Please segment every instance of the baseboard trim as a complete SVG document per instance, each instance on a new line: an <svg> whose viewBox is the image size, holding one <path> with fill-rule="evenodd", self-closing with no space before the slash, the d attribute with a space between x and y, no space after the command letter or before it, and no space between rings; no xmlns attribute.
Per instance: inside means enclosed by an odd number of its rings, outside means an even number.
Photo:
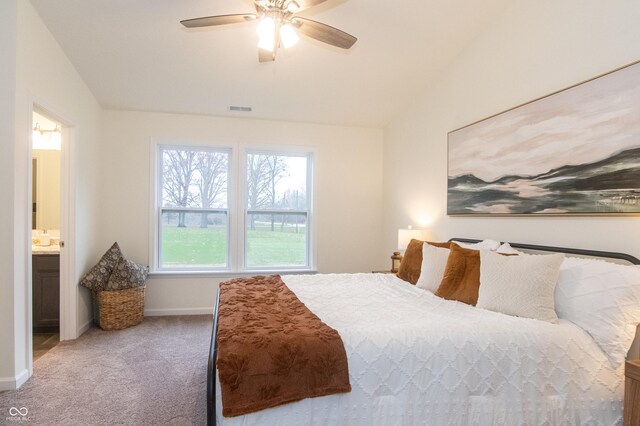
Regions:
<svg viewBox="0 0 640 426"><path fill-rule="evenodd" d="M79 337L90 328L93 322L93 319L90 319L82 325L78 330L77 337Z"/></svg>
<svg viewBox="0 0 640 426"><path fill-rule="evenodd" d="M144 311L144 316L167 316L190 315L213 315L213 307L204 307L202 308L197 308L175 309L148 309Z"/></svg>
<svg viewBox="0 0 640 426"><path fill-rule="evenodd" d="M30 378L29 371L25 369L16 376L17 377L0 378L0 391L6 391L15 390L19 388Z"/></svg>

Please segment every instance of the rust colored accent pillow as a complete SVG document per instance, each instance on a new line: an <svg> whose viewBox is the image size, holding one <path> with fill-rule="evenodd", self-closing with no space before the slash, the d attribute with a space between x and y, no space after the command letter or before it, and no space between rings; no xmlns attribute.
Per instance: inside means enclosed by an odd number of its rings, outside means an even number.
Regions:
<svg viewBox="0 0 640 426"><path fill-rule="evenodd" d="M477 302L480 284L480 250L475 250L462 248L456 244L452 244L450 248L450 252L443 278L435 294L449 300L455 300L475 306Z"/></svg>
<svg viewBox="0 0 640 426"><path fill-rule="evenodd" d="M419 278L422 266L423 248L424 241L412 239L407 247L398 270L397 276L402 279L410 283L415 285ZM444 248L449 248L453 244L450 242L441 243L437 242L425 242L427 243L434 246Z"/></svg>

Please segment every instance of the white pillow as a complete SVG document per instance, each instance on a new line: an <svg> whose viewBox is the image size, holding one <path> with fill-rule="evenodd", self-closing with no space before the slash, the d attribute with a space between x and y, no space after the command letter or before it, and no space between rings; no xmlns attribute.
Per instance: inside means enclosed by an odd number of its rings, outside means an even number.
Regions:
<svg viewBox="0 0 640 426"><path fill-rule="evenodd" d="M417 287L425 289L434 293L438 288L443 278L450 250L447 248L435 247L425 242L423 246L423 257L420 276L416 284ZM453 242L464 248L476 250L494 250L501 244L492 240L484 240L478 243L462 243L455 241Z"/></svg>
<svg viewBox="0 0 640 426"><path fill-rule="evenodd" d="M487 239L476 243L467 243L459 242L454 240L453 242L463 248L471 249L476 250L486 250L495 251L500 247L500 243L496 241Z"/></svg>
<svg viewBox="0 0 640 426"><path fill-rule="evenodd" d="M556 291L556 308L559 318L571 321L589 333L607 356L616 369L624 360L633 340L637 326L640 322L640 268L636 266L621 265L600 260L569 257L563 262Z"/></svg>
<svg viewBox="0 0 640 426"><path fill-rule="evenodd" d="M561 265L565 254L540 255L536 256L504 256L493 252L480 250L480 283L477 307L504 313L510 315L536 319L554 323L558 319L554 307L554 293Z"/></svg>
<svg viewBox="0 0 640 426"><path fill-rule="evenodd" d="M502 254L512 254L523 255L527 253L525 253L513 248L510 244L505 242L506 243L501 244L496 251L497 253Z"/></svg>
<svg viewBox="0 0 640 426"><path fill-rule="evenodd" d="M424 242L423 249L423 256L420 276L416 284L417 287L425 289L434 293L438 288L443 278L450 250L447 248L436 247Z"/></svg>

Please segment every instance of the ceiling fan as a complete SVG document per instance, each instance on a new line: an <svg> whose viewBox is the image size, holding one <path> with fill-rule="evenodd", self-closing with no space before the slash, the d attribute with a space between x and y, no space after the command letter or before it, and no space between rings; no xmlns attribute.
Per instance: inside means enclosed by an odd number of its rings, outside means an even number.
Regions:
<svg viewBox="0 0 640 426"><path fill-rule="evenodd" d="M195 28L231 24L259 20L257 31L259 39L259 62L275 61L277 51L280 46L287 48L296 44L299 38L298 33L302 34L322 42L344 49L348 49L355 44L357 38L341 30L313 20L297 16L296 13L325 2L327 0L253 0L257 13L253 13L222 15L182 20L181 24L188 28Z"/></svg>

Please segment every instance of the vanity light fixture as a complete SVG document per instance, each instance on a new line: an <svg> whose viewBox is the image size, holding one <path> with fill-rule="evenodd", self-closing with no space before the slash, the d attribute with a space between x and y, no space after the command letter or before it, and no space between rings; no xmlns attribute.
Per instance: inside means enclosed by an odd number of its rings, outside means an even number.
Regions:
<svg viewBox="0 0 640 426"><path fill-rule="evenodd" d="M49 150L61 150L61 136L62 130L59 124L56 124L55 128L51 129L42 129L37 121L33 129L33 133L32 140L33 144L32 149Z"/></svg>
<svg viewBox="0 0 640 426"><path fill-rule="evenodd" d="M42 129L39 124L37 122L33 129L35 131L39 132L43 137L45 133L61 133L62 131L60 125L56 124L55 128L53 129Z"/></svg>

